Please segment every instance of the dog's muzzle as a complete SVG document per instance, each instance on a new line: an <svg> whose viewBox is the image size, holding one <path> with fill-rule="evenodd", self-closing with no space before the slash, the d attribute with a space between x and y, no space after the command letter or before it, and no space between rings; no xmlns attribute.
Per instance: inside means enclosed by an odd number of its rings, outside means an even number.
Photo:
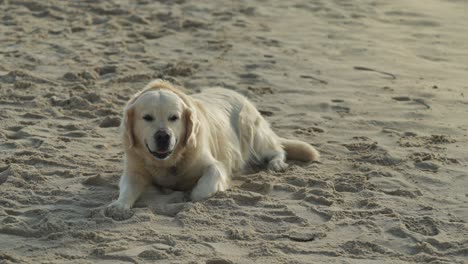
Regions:
<svg viewBox="0 0 468 264"><path fill-rule="evenodd" d="M161 152L159 151L152 151L149 147L147 143L145 143L147 149L155 158L163 160L167 158L172 154L172 150L170 151Z"/></svg>
<svg viewBox="0 0 468 264"><path fill-rule="evenodd" d="M170 148L171 137L171 133L166 129L160 129L153 135L156 148L156 150L152 151L149 147L147 143L146 142L146 146L148 150L152 155L158 159L165 159L171 155L172 151Z"/></svg>
<svg viewBox="0 0 468 264"><path fill-rule="evenodd" d="M156 148L158 152L167 152L169 148L171 137L171 136L168 130L166 129L159 129L154 135L154 139L156 143Z"/></svg>

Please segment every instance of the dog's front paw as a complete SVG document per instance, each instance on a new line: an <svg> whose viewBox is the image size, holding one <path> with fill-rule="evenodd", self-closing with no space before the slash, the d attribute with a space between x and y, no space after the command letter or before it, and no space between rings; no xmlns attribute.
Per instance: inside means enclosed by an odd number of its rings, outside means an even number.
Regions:
<svg viewBox="0 0 468 264"><path fill-rule="evenodd" d="M105 209L105 212L104 212L106 216L118 221L123 221L128 219L132 217L134 213L134 211L128 206L118 201L116 201L112 203Z"/></svg>
<svg viewBox="0 0 468 264"><path fill-rule="evenodd" d="M209 178L202 178L192 191L191 196L191 200L194 201L199 201L208 198L212 196L216 193L220 191L225 191L227 187L225 183L215 177L211 177Z"/></svg>
<svg viewBox="0 0 468 264"><path fill-rule="evenodd" d="M272 171L279 172L285 171L288 168L288 164L283 161L284 160L278 159L273 159L268 163L268 167L267 168Z"/></svg>
<svg viewBox="0 0 468 264"><path fill-rule="evenodd" d="M210 197L216 193L217 191L218 193L218 188L215 187L217 186L209 186L205 185L203 186L197 185L192 191L191 196L191 200L195 202L195 201L199 201Z"/></svg>
<svg viewBox="0 0 468 264"><path fill-rule="evenodd" d="M191 194L191 201L199 201L210 197L219 191L225 191L228 187L228 182L226 173L222 166L213 165L206 168L203 176L199 180L196 185Z"/></svg>

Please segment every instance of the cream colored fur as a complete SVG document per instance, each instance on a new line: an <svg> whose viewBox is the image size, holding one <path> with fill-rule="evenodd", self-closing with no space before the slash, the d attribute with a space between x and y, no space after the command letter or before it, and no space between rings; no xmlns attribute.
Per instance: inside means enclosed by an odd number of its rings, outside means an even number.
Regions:
<svg viewBox="0 0 468 264"><path fill-rule="evenodd" d="M118 200L112 203L111 207L121 209L130 209L146 187L154 184L167 188L187 191L191 191L191 199L197 201L209 197L217 192L226 190L229 186L231 175L241 172L248 165L266 163L269 170L280 171L287 168L286 157L304 161L318 160L320 154L310 145L300 141L280 138L272 131L268 123L260 114L252 103L236 92L220 88L206 89L201 93L188 96L164 80L155 80L131 98L125 107L122 127L125 150L125 167L120 183L120 192ZM173 132L176 143L173 153L165 160L156 159L143 144L151 140L151 134L156 132L157 127L165 126ZM158 124L142 121L141 115L148 110L161 117ZM175 122L169 123L163 120L165 112L180 114L180 123Z"/></svg>

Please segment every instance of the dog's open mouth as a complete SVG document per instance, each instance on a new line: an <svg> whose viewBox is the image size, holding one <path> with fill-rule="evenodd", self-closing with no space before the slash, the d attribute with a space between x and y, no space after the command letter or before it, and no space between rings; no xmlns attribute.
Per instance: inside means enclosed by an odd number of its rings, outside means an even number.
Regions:
<svg viewBox="0 0 468 264"><path fill-rule="evenodd" d="M151 150L147 144L146 142L145 144L146 146L148 151L156 158L159 159L165 159L171 155L172 153L172 151L169 151L169 150L165 152L151 151Z"/></svg>

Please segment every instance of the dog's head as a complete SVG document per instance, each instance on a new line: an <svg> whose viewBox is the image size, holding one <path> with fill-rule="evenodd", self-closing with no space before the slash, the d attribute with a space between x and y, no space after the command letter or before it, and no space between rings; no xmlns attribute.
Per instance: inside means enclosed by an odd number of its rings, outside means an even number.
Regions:
<svg viewBox="0 0 468 264"><path fill-rule="evenodd" d="M143 153L143 155L150 156L160 162L164 162L173 163L187 147L196 145L196 134L198 130L198 124L192 103L189 97L173 87L170 83L160 80L156 80L147 85L143 90L135 95L127 104L124 111L124 116L122 124L124 136L124 143L129 150L133 148L139 153Z"/></svg>

